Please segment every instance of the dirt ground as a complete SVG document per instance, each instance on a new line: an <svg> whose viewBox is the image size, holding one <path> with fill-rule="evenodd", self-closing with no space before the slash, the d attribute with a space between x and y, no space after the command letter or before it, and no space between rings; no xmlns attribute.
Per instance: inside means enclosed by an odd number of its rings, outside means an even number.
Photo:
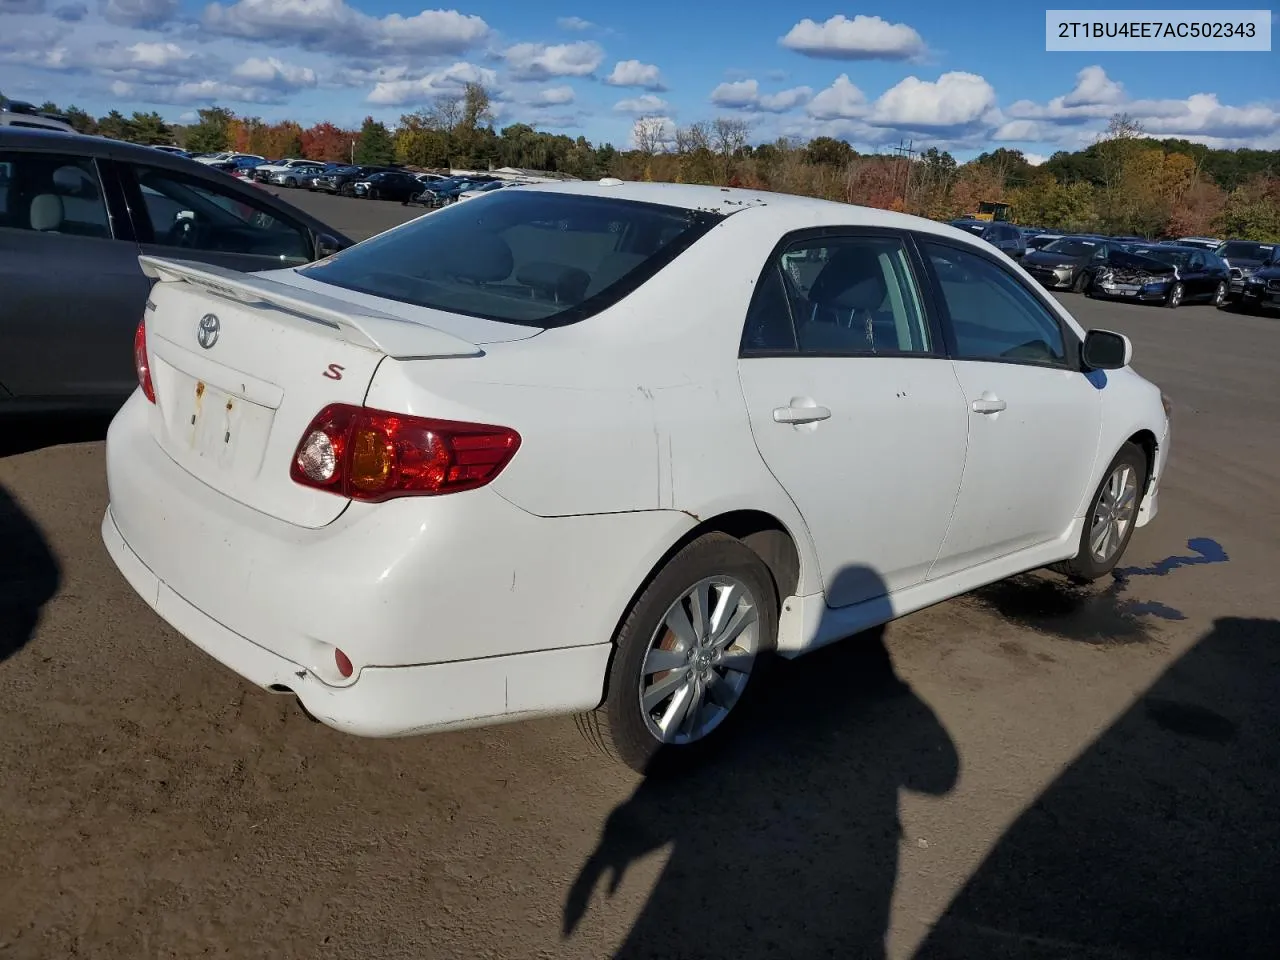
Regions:
<svg viewBox="0 0 1280 960"><path fill-rule="evenodd" d="M1280 325L1191 305L1174 311L1065 298L1086 325L1117 329L1134 337L1138 367L1175 401L1175 445L1158 519L1133 538L1122 579L1079 590L1052 576L1026 575L932 608L779 669L760 716L719 763L684 781L650 784L594 756L566 718L399 741L353 740L307 720L290 699L252 689L159 622L113 569L98 536L106 501L100 423L33 423L0 434L0 958L372 958L831 957L1273 957L1280 938L1280 607L1275 570L1280 553ZM401 206L301 195L297 202L353 233L405 216Z"/></svg>

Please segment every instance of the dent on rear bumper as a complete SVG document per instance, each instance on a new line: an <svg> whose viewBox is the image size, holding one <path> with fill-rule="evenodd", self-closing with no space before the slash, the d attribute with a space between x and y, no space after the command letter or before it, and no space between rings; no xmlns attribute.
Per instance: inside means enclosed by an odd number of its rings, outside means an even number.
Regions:
<svg viewBox="0 0 1280 960"><path fill-rule="evenodd" d="M306 667L245 638L209 617L162 582L128 546L108 507L101 525L104 544L122 574L143 600L173 628L219 662L261 688L292 691L314 717L342 732L365 737L392 737L592 709L600 702L611 647L609 643L429 665L363 668L354 681L339 687L326 683Z"/></svg>

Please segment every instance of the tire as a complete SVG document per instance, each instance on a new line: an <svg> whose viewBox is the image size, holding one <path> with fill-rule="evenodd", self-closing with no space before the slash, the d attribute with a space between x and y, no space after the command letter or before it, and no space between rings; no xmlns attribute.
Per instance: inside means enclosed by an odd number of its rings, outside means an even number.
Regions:
<svg viewBox="0 0 1280 960"><path fill-rule="evenodd" d="M1071 291L1078 294L1085 293L1088 286L1088 276L1085 270L1081 270L1074 280L1071 287Z"/></svg>
<svg viewBox="0 0 1280 960"><path fill-rule="evenodd" d="M730 737L756 695L776 645L779 603L770 570L759 556L739 540L721 533L710 533L683 547L663 566L637 596L616 633L604 700L594 711L577 716L580 733L607 756L642 774L662 774L687 769L703 761ZM754 611L754 618L728 646L733 660L747 667L746 674L700 656L714 657L710 647L696 647L692 654L667 623L669 612L689 623L687 596L713 578L721 582L708 586L707 596L712 610L723 589L742 591L738 616ZM652 649L674 665L664 670L644 672ZM677 698L692 699L697 707L687 711L685 724L676 723ZM652 695L659 695L648 714L642 707L642 687L647 683ZM664 740L658 725L670 715L676 729ZM729 698L727 707L717 702L717 696ZM723 616L721 626L738 618Z"/></svg>
<svg viewBox="0 0 1280 960"><path fill-rule="evenodd" d="M1217 286L1212 301L1213 305L1218 308L1223 308L1227 302L1228 296L1228 286L1226 282L1220 282Z"/></svg>
<svg viewBox="0 0 1280 960"><path fill-rule="evenodd" d="M1091 499L1075 557L1053 565L1052 569L1074 580L1084 582L1093 581L1109 574L1122 558L1135 528L1138 513L1144 493L1149 466L1145 452L1135 444L1126 442L1108 467L1101 482ZM1092 536L1098 520L1100 505L1114 478L1126 469L1132 471L1132 503L1126 507L1127 520L1118 540L1109 545L1105 556L1099 557L1092 548Z"/></svg>
<svg viewBox="0 0 1280 960"><path fill-rule="evenodd" d="M290 177L283 180L283 185L289 188L293 189L297 187L297 179Z"/></svg>
<svg viewBox="0 0 1280 960"><path fill-rule="evenodd" d="M1182 282L1175 282L1163 304L1166 308L1175 309L1181 305L1184 294L1184 288Z"/></svg>

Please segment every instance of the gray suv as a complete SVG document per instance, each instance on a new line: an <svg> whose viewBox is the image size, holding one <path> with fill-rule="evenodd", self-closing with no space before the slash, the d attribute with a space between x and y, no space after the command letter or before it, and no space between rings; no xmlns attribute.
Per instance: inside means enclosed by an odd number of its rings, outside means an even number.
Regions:
<svg viewBox="0 0 1280 960"><path fill-rule="evenodd" d="M244 271L275 269L309 262L350 246L353 241L269 193L192 160L101 137L0 127L0 414L41 410L114 409L137 387L131 346L152 282L143 275L137 259L140 253L205 262Z"/></svg>
<svg viewBox="0 0 1280 960"><path fill-rule="evenodd" d="M1022 231L1012 224L1001 222L962 218L950 221L950 225L980 237L1009 256L1016 259L1021 258L1027 251L1026 238Z"/></svg>

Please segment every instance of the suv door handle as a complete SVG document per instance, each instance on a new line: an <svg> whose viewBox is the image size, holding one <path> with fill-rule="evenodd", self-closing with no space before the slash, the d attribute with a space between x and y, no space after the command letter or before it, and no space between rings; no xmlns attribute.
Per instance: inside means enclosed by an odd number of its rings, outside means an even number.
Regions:
<svg viewBox="0 0 1280 960"><path fill-rule="evenodd" d="M974 412L984 414L993 414L1007 409L1007 403L1002 400L994 398L980 398L972 402L971 408Z"/></svg>
<svg viewBox="0 0 1280 960"><path fill-rule="evenodd" d="M789 406L775 408L772 412L774 422L789 424L804 424L824 420L831 416L831 411L826 407L814 405L815 406Z"/></svg>

